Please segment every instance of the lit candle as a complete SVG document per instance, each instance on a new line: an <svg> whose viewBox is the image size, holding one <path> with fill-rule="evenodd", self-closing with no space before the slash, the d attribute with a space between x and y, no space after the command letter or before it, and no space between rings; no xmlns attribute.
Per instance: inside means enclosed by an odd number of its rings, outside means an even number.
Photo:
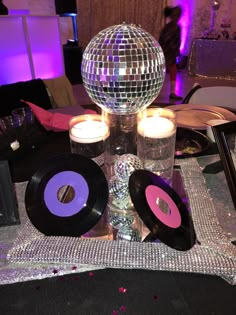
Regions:
<svg viewBox="0 0 236 315"><path fill-rule="evenodd" d="M166 182L170 184L172 180L174 161L175 144L176 132L176 114L172 111L168 109L156 108L154 109L148 109L139 115L139 120L137 130L137 155L141 160L143 164L144 168L162 177Z"/></svg>
<svg viewBox="0 0 236 315"><path fill-rule="evenodd" d="M77 123L75 119L75 124L71 126L70 131L70 139L75 142L87 144L101 141L107 138L109 134L109 132L108 125L103 121L99 118L91 115L85 115L84 120L82 120L78 122ZM72 121L73 123L73 119L72 117Z"/></svg>
<svg viewBox="0 0 236 315"><path fill-rule="evenodd" d="M165 138L172 136L175 132L175 124L170 120L168 118L156 116L152 116L150 117L145 117L139 122L138 127L138 132L141 136L145 137L158 139Z"/></svg>

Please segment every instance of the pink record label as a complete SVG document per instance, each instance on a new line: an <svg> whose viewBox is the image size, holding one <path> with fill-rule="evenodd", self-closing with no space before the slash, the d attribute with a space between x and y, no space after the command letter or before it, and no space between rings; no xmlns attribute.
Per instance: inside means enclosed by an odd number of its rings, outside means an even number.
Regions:
<svg viewBox="0 0 236 315"><path fill-rule="evenodd" d="M150 185L146 187L145 193L148 204L151 210L156 217L164 224L169 227L174 228L178 228L181 224L181 218L179 210L175 203L169 195L162 189L154 185ZM166 214L161 209L158 205L158 199L161 199L166 202L170 210L170 213Z"/></svg>

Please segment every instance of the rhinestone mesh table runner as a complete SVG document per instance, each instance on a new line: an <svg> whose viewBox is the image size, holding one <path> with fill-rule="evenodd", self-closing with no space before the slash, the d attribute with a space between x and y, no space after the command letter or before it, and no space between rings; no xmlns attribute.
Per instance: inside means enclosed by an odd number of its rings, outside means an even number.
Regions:
<svg viewBox="0 0 236 315"><path fill-rule="evenodd" d="M161 243L148 243L74 238L70 237L49 237L42 234L34 227L25 215L25 224L21 227L17 238L8 252L6 261L0 269L0 283L7 283L37 279L54 276L53 271L55 267L60 275L72 273L72 266L77 266L76 272L80 272L97 269L110 268L163 270L167 271L199 273L220 276L231 284L236 284L236 247L231 242L229 235L221 227L215 208L213 200L208 189L200 166L196 158L176 160L180 167L190 206L198 242L192 249L186 252L177 251ZM24 210L24 195L26 183L16 184L16 190L20 208Z"/></svg>

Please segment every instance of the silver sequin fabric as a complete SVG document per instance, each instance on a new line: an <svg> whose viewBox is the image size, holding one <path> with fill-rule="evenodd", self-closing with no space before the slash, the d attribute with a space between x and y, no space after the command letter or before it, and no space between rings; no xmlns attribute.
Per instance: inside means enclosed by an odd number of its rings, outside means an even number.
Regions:
<svg viewBox="0 0 236 315"><path fill-rule="evenodd" d="M162 243L149 243L122 241L86 239L67 237L49 237L42 234L34 228L25 213L24 204L24 194L26 183L21 183L16 185L17 196L19 201L22 222L20 226L13 228L14 232L7 232L13 237L8 239L10 250L6 250L8 259L2 261L0 272L0 283L10 283L35 279L40 279L54 276L53 272L55 268L60 275L72 272L72 266L77 266L77 272L106 268L163 270L167 271L197 273L220 276L232 285L236 285L236 247L231 242L233 234L229 234L223 229L218 217L215 202L212 197L213 183L209 189L202 173L202 167L196 158L177 160L177 164L181 167L181 171L190 206L198 242L190 251L183 252L175 250ZM224 221L228 220L227 213L231 211L232 215L235 211L228 197L226 210L229 211L224 214ZM209 177L208 181L212 183L216 180L215 176L213 181ZM221 188L225 187L225 183L221 181ZM219 193L215 190L213 195ZM12 243L15 238L18 233L16 240Z"/></svg>
<svg viewBox="0 0 236 315"><path fill-rule="evenodd" d="M188 65L188 71L190 75L205 78L209 78L209 77L217 79L236 80L235 63L236 40L223 40L201 39L194 39L191 47ZM214 52L209 60L209 51ZM224 62L219 63L222 57L220 56L224 56Z"/></svg>

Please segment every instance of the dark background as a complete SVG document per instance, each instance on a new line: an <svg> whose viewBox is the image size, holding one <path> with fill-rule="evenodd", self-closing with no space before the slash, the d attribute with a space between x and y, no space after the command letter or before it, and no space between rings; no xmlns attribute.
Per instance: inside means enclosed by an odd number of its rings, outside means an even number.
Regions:
<svg viewBox="0 0 236 315"><path fill-rule="evenodd" d="M105 269L91 272L76 273L66 276L60 276L60 269L57 275L51 278L47 279L0 286L0 315L6 315L21 314L28 315L55 315L53 314L62 315L73 314L84 315L116 315L120 314L135 315L236 315L236 287L228 284L226 281L218 277L199 274L193 274L158 271L132 270Z"/></svg>
<svg viewBox="0 0 236 315"><path fill-rule="evenodd" d="M72 13L77 13L77 11L76 0L55 0L56 15L57 14L61 15L59 14Z"/></svg>

